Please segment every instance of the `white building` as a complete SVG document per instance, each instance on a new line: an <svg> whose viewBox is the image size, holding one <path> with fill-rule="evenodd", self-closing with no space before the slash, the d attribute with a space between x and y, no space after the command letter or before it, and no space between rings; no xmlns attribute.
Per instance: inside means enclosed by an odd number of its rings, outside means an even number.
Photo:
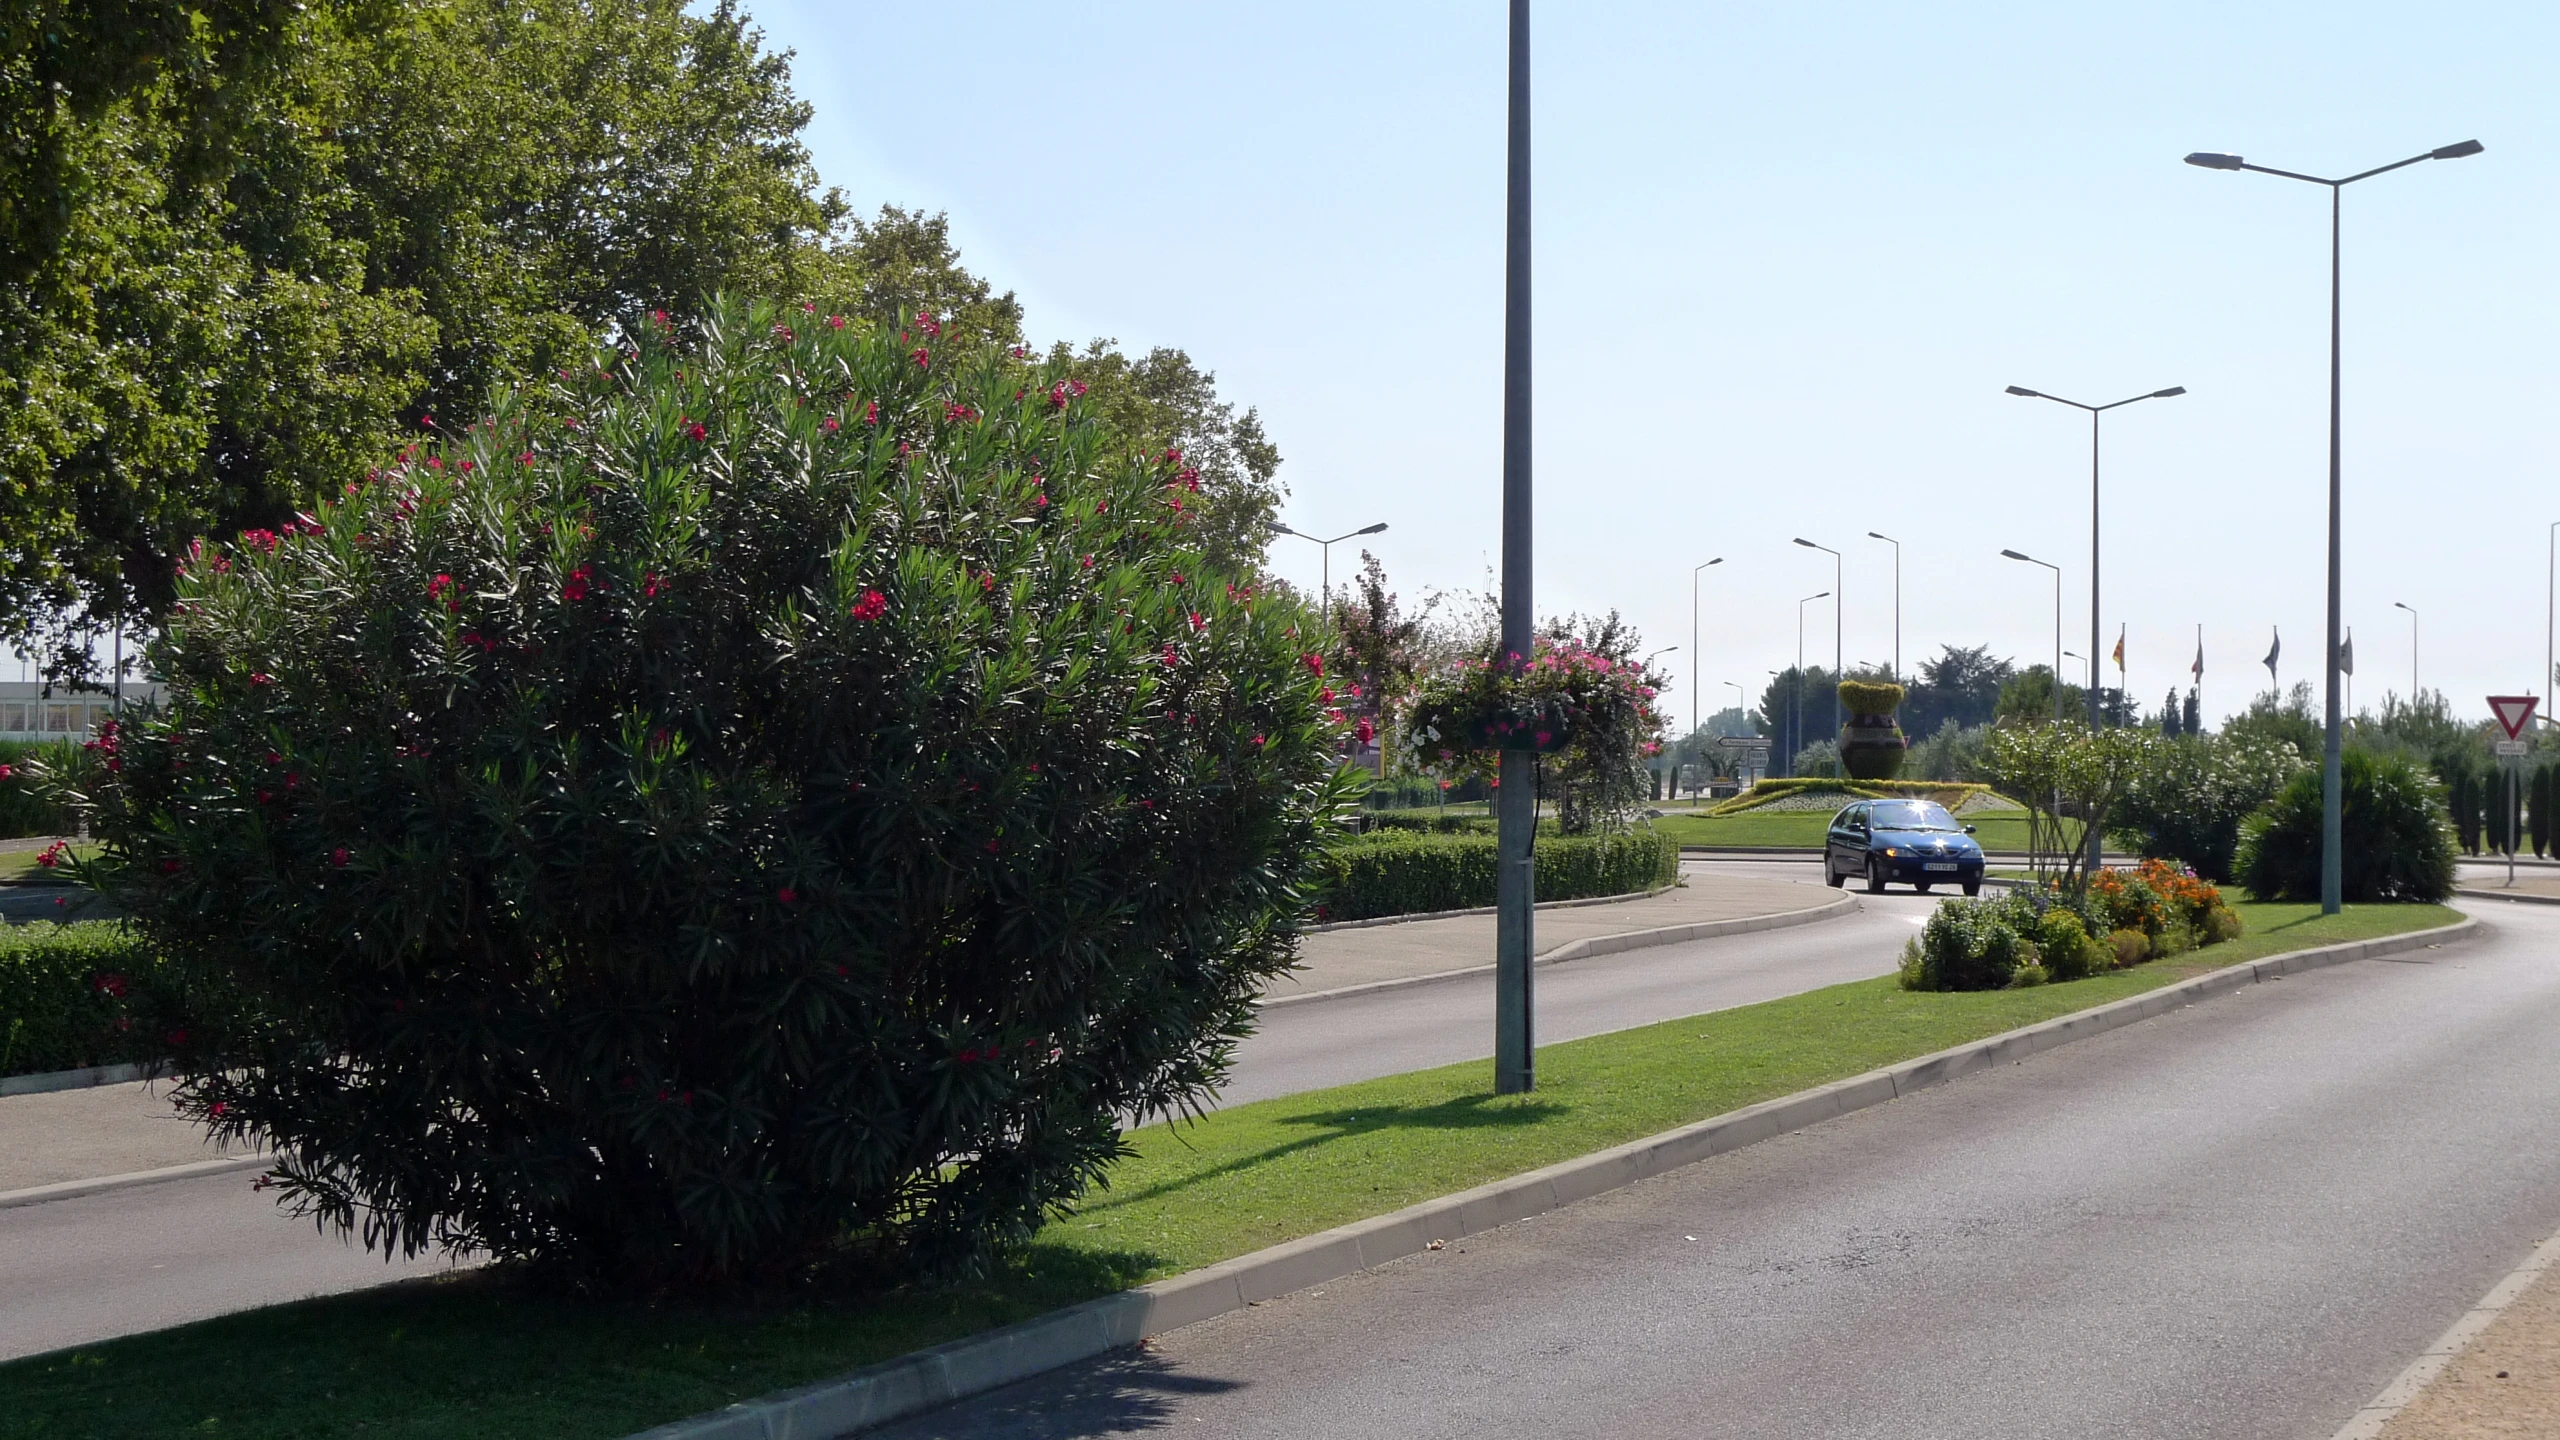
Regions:
<svg viewBox="0 0 2560 1440"><path fill-rule="evenodd" d="M81 740L88 738L115 712L116 698L111 690L74 690L59 686L50 688L35 681L0 681L0 740L26 742ZM124 702L132 706L165 698L164 685L128 680L123 687Z"/></svg>

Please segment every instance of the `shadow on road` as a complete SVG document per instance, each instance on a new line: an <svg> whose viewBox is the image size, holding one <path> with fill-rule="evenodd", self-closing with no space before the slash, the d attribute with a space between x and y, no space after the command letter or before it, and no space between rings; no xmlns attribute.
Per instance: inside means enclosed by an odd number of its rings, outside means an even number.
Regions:
<svg viewBox="0 0 2560 1440"><path fill-rule="evenodd" d="M1311 1133L1163 1183L1139 1189L1110 1191L1107 1198L1079 1206L1084 1213L1095 1213L1169 1194L1212 1179L1243 1172L1303 1150L1382 1131L1407 1130L1457 1130L1530 1125L1570 1108L1544 1099L1516 1099L1483 1093L1420 1106L1386 1104L1353 1107L1286 1117L1277 1122L1286 1126L1312 1129Z"/></svg>
<svg viewBox="0 0 2560 1440"><path fill-rule="evenodd" d="M1242 1388L1243 1383L1176 1373L1168 1363L1143 1351L1121 1351L1089 1364L1035 1379L949 1411L922 1417L884 1432L884 1440L924 1440L945 1436L1004 1436L1011 1440L1066 1440L1164 1428L1173 1420L1173 1402L1184 1397L1222 1394Z"/></svg>

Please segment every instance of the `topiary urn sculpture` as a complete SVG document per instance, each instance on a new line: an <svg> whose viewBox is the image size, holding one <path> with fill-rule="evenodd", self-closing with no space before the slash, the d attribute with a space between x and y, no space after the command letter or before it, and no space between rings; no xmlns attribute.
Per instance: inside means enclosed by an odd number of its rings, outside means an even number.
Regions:
<svg viewBox="0 0 2560 1440"><path fill-rule="evenodd" d="M1839 747L1844 771L1854 779L1879 780L1895 778L1906 754L1907 742L1894 713L1906 695L1905 687L1891 682L1843 680L1836 689L1849 718L1840 732Z"/></svg>

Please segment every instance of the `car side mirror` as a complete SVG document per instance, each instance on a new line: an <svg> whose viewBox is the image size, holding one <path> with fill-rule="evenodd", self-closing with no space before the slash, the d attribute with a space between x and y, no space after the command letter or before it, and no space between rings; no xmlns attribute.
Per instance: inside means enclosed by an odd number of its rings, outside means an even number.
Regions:
<svg viewBox="0 0 2560 1440"><path fill-rule="evenodd" d="M1962 827L1963 833L1969 834L1973 834L1977 833L1977 827L1971 824L1967 824Z"/></svg>

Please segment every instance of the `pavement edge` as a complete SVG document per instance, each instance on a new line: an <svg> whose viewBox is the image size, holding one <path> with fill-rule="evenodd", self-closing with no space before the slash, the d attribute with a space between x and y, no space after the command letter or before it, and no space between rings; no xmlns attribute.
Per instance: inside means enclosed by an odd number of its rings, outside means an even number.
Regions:
<svg viewBox="0 0 2560 1440"><path fill-rule="evenodd" d="M2440 945L2476 934L2479 922L2467 916L2453 925L2275 955L1773 1100L1263 1250L821 1381L643 1431L626 1440L835 1440L1282 1295L1549 1211L1721 1154L2167 1012L2203 998L2285 975Z"/></svg>
<svg viewBox="0 0 2560 1440"><path fill-rule="evenodd" d="M2333 1435L2332 1440L2374 1440L2400 1411L2417 1400L2463 1350L2491 1326L2560 1256L2560 1234L2538 1242L2529 1258L2491 1288L2489 1292Z"/></svg>

